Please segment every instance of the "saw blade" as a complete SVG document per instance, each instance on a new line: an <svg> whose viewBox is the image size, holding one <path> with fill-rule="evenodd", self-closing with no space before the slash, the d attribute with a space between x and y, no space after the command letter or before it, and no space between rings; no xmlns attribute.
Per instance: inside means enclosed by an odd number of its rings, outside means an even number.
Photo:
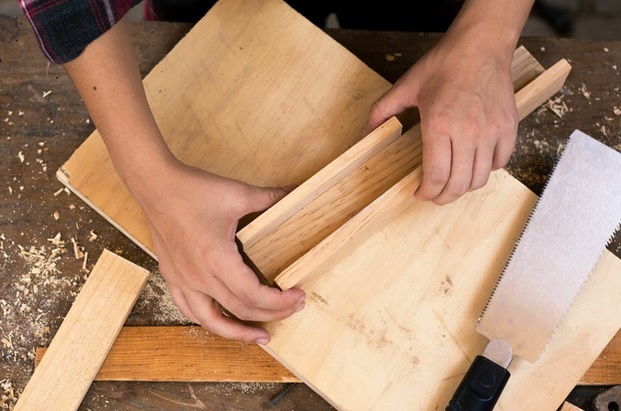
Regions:
<svg viewBox="0 0 621 411"><path fill-rule="evenodd" d="M502 339L511 345L513 353L531 362L535 361L560 323L611 239L621 220L621 154L577 130L571 136L545 187L542 195L537 202L505 268L478 322L477 331L491 340Z"/></svg>

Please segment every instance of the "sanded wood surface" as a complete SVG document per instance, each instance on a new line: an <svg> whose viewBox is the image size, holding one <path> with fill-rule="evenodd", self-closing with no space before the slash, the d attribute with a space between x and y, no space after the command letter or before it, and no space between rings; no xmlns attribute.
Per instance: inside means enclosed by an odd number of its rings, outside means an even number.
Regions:
<svg viewBox="0 0 621 411"><path fill-rule="evenodd" d="M99 381L137 381L204 382L208 381L229 382L299 382L299 379L292 374L257 345L230 340L209 333L199 326L140 326L138 327L123 327L95 378ZM39 347L36 352L36 365L42 360L47 350Z"/></svg>
<svg viewBox="0 0 621 411"><path fill-rule="evenodd" d="M304 312L280 322L267 324L274 337L265 348L339 409L443 409L472 360L486 345L487 339L475 332L475 325L537 197L503 170L494 173L485 188L445 207L413 201L411 194L418 182L413 179L409 190L403 188L397 197L391 196L384 215L376 211L358 229L352 241L333 241L328 259L308 265L309 271L297 285L308 293ZM510 368L512 376L497 407L501 410L555 410L621 326L614 302L621 298L621 260L607 252L537 363L515 359ZM339 231L352 230L347 223L326 240L338 237ZM381 197L368 207L382 208Z"/></svg>
<svg viewBox="0 0 621 411"><path fill-rule="evenodd" d="M144 285L149 275L148 271L108 251L104 251L76 299L51 343L46 356L34 373L14 408L15 411L56 410L76 410L90 386Z"/></svg>

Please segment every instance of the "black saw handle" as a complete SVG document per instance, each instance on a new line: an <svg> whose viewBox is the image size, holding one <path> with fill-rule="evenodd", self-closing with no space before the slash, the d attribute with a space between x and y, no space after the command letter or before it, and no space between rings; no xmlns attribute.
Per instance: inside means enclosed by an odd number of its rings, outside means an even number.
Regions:
<svg viewBox="0 0 621 411"><path fill-rule="evenodd" d="M502 392L510 376L510 372L506 369L485 357L479 354L475 359L465 375L448 405L445 411L492 411Z"/></svg>

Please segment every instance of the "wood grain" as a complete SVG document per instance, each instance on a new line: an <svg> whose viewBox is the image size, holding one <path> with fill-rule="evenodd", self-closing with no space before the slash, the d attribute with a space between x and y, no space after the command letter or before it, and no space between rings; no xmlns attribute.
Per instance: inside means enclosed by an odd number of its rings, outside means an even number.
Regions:
<svg viewBox="0 0 621 411"><path fill-rule="evenodd" d="M149 272L108 251L104 251L94 268L53 339L46 356L34 373L20 397L14 409L15 411L56 410L76 410L79 406L134 304L148 277Z"/></svg>
<svg viewBox="0 0 621 411"><path fill-rule="evenodd" d="M123 328L94 379L98 381L158 381L181 382L298 382L301 381L276 361L257 345L230 340L209 333L197 326L139 326ZM36 365L42 360L47 350L39 347L36 351Z"/></svg>
<svg viewBox="0 0 621 411"><path fill-rule="evenodd" d="M135 326L122 328L100 369L95 377L95 381L158 381L181 382L221 382L225 381L244 382L300 382L300 380L258 346L222 338L208 333L198 326ZM578 383L582 385L621 385L621 332L617 334ZM44 347L36 348L35 367L37 367L47 351Z"/></svg>

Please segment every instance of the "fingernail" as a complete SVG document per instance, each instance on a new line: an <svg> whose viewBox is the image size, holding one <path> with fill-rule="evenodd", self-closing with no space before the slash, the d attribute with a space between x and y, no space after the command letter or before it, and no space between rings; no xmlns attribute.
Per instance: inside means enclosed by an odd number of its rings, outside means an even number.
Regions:
<svg viewBox="0 0 621 411"><path fill-rule="evenodd" d="M298 304L295 309L295 312L298 312L304 309L305 307L305 303L306 302L302 301L299 303Z"/></svg>
<svg viewBox="0 0 621 411"><path fill-rule="evenodd" d="M262 337L264 338L260 338L255 341L258 344L262 345L266 345L269 341L269 340L270 339Z"/></svg>

